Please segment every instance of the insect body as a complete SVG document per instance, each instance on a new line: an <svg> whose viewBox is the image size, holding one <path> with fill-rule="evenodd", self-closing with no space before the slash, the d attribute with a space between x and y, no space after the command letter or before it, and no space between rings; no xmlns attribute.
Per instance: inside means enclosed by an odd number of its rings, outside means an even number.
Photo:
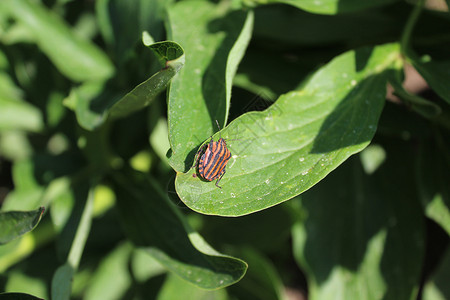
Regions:
<svg viewBox="0 0 450 300"><path fill-rule="evenodd" d="M211 181L217 179L216 184L217 187L221 188L218 184L221 179L225 173L225 169L226 165L231 157L231 153L227 147L225 140L221 138L216 142L213 141L212 136L210 141L207 145L207 147L205 151L198 160L197 165L199 174L207 181ZM204 147L202 147L198 153L201 153Z"/></svg>

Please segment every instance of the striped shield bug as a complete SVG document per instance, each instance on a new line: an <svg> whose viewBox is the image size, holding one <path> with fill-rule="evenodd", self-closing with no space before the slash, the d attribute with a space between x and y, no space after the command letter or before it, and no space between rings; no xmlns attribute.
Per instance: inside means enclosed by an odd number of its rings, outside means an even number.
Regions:
<svg viewBox="0 0 450 300"><path fill-rule="evenodd" d="M215 184L218 188L222 188L218 184L224 175L226 171L226 165L231 157L231 153L227 147L225 140L221 136L216 143L211 136L210 142L202 146L197 153L196 157L201 154L200 158L197 158L197 165L198 172L201 177L208 181L217 180ZM219 122L216 119L216 122L220 130ZM206 145L206 149L204 152L203 150Z"/></svg>

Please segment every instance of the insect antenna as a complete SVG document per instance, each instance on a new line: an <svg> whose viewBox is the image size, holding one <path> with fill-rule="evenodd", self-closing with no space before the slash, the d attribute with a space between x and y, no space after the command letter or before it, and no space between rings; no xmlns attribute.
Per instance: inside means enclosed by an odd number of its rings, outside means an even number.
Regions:
<svg viewBox="0 0 450 300"><path fill-rule="evenodd" d="M219 134L221 139L222 138L221 134L220 130L221 132L221 128L219 124L217 119L216 118L216 123L219 129ZM241 141L243 140L237 139L223 139L227 142L232 141Z"/></svg>
<svg viewBox="0 0 450 300"><path fill-rule="evenodd" d="M219 124L217 119L215 120L219 130L220 139L221 137L222 139L221 135L221 131L220 133L221 129L221 128Z"/></svg>

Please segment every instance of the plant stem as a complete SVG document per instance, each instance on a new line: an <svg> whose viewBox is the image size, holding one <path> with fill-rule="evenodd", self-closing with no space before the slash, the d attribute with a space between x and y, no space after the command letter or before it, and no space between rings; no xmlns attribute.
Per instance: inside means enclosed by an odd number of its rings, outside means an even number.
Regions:
<svg viewBox="0 0 450 300"><path fill-rule="evenodd" d="M409 17L402 34L401 41L401 53L406 54L410 41L413 29L423 8L425 1L426 0L418 0L415 7Z"/></svg>

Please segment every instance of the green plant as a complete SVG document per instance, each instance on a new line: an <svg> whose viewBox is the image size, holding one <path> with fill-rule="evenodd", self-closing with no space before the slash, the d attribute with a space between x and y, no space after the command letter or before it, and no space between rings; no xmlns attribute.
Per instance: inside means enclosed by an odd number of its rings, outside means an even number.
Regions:
<svg viewBox="0 0 450 300"><path fill-rule="evenodd" d="M309 299L450 299L449 205L450 131L450 16L447 9L433 10L425 2L336 0L210 1L129 0L67 1L1 0L0 5L0 269L0 299L290 299L288 291L307 294ZM225 138L232 155L219 188L196 175L194 156L198 148L211 139ZM404 68L409 65L419 72L430 88L414 93L404 84ZM396 97L385 93L388 84ZM217 134L216 119L223 129Z"/></svg>

